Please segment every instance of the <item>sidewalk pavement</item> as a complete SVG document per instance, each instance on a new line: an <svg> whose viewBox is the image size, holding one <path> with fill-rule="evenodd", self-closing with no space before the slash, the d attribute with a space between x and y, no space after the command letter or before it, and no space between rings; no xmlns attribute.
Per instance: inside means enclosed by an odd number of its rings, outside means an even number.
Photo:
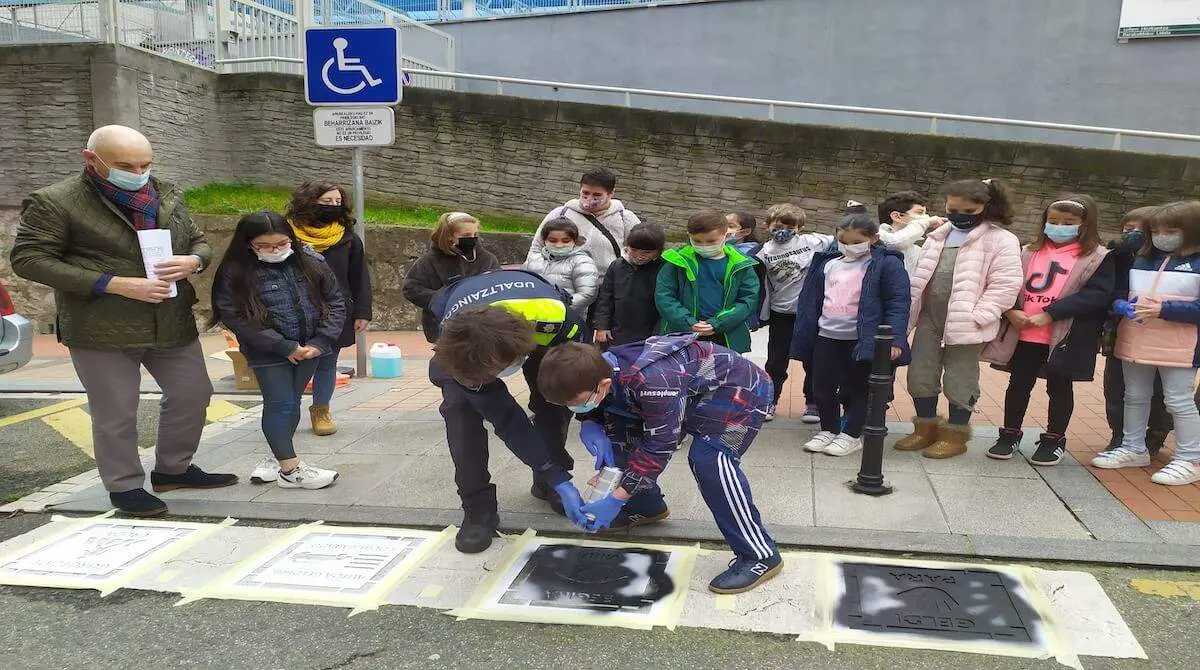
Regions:
<svg viewBox="0 0 1200 670"><path fill-rule="evenodd" d="M953 460L935 461L889 448L907 429L912 410L901 372L891 412L883 471L896 490L891 496L873 498L852 494L844 485L858 471L858 457L839 458L805 453L798 447L816 428L799 423L801 370L796 365L776 421L767 426L744 461L763 519L780 542L800 545L914 552L1200 567L1200 486L1164 487L1149 483L1149 470L1097 471L1082 464L1107 442L1100 383L1076 384L1076 413L1069 436L1071 455L1053 468L1036 468L1023 459L993 462L982 455L997 435L1006 376L987 369L970 452ZM245 483L213 491L178 491L163 495L176 515L354 522L437 526L461 521L441 417L436 412L441 397L425 376L430 349L418 333L372 333L370 341L397 342L405 354L405 376L390 380L356 380L338 392L333 402L339 433L320 439L302 425L296 447L305 460L340 471L339 483L323 491L294 491L248 484L248 472L268 449L259 429L257 408L207 427L197 461L204 469L237 472ZM499 490L504 528L570 532L570 526L529 495L530 472L493 436L491 472ZM673 514L665 523L634 531L637 536L694 540L720 537L686 467L675 462L661 479ZM93 476L81 475L32 501L17 501L11 509L109 510L107 497ZM63 351L50 343L38 343L36 376L26 370L0 378L0 390L37 391L29 385L78 384ZM1028 458L1045 419L1045 395L1035 389L1021 452ZM589 458L573 433L569 444L577 460L576 480L580 485L590 475ZM233 370L228 362L209 359L219 390ZM522 403L529 395L521 376L505 379ZM223 339L205 336L206 354L223 349ZM341 361L353 364L353 350L345 350Z"/></svg>

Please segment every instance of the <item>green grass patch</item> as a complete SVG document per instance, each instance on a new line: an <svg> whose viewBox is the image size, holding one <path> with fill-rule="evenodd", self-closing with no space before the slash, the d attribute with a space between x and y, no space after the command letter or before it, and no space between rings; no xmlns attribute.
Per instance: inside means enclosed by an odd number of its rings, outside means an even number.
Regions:
<svg viewBox="0 0 1200 670"><path fill-rule="evenodd" d="M186 190L185 197L189 210L194 213L216 215L239 215L266 209L282 213L290 199L290 190L278 187L259 186L244 182L214 183ZM398 200L368 199L365 205L365 221L369 224L433 229L440 214L448 210L413 204ZM472 212L481 222L481 230L489 232L533 233L541 221L537 219L503 214Z"/></svg>

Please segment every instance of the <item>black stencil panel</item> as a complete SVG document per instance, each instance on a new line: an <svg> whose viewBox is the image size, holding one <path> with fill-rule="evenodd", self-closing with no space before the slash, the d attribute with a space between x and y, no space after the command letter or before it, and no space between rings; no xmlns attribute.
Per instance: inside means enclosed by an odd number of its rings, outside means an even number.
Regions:
<svg viewBox="0 0 1200 670"><path fill-rule="evenodd" d="M543 545L535 549L524 566L499 599L500 604L523 605L603 612L637 612L647 610L651 605L674 592L675 586L665 570L670 556L667 552L635 548L625 549L565 545Z"/></svg>
<svg viewBox="0 0 1200 670"><path fill-rule="evenodd" d="M910 634L950 640L991 640L1030 645L1037 643L1033 627L1041 619L1030 605L1014 592L1018 585L1009 576L995 571L972 569L940 569L861 563L845 563L840 566L846 592L835 608L835 621L848 628L866 631Z"/></svg>

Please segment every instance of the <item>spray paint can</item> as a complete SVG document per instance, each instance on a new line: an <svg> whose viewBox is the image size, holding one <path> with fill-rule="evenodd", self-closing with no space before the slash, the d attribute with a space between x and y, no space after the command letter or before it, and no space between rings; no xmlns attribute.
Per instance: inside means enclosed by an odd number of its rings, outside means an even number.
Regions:
<svg viewBox="0 0 1200 670"><path fill-rule="evenodd" d="M595 483L589 485L582 495L583 500L585 504L597 501L607 496L619 487L624 471L614 467L604 467L598 472ZM588 520L594 520L595 516L587 513Z"/></svg>

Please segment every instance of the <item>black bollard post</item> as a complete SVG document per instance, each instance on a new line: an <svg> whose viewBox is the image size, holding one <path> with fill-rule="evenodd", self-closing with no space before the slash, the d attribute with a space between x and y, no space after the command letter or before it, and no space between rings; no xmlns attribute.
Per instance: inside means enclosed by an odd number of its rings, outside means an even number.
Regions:
<svg viewBox="0 0 1200 670"><path fill-rule="evenodd" d="M876 333L867 395L868 413L867 420L863 430L863 446L860 469L856 481L851 483L851 489L858 493L875 496L887 495L893 492L892 487L885 484L882 469L884 439L887 435L886 420L886 406L891 398L893 379L893 372L891 364L891 347L894 340L892 326L880 325Z"/></svg>

